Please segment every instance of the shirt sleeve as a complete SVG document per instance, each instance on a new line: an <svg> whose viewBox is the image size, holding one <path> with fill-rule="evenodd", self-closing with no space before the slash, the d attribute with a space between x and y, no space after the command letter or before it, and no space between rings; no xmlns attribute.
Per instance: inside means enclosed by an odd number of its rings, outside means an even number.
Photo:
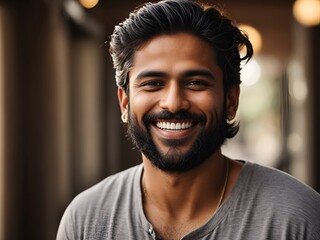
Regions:
<svg viewBox="0 0 320 240"><path fill-rule="evenodd" d="M57 234L56 240L75 240L73 224L72 216L71 212L71 208L72 207L68 206L63 215L62 219L61 219Z"/></svg>

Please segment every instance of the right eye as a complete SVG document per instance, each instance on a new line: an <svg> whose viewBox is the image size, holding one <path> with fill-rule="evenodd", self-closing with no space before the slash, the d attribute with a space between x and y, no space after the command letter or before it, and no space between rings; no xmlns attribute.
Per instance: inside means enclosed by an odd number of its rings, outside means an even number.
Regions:
<svg viewBox="0 0 320 240"><path fill-rule="evenodd" d="M146 90L153 91L160 89L163 85L163 83L161 81L157 80L151 80L149 81L145 81L140 84L140 87Z"/></svg>
<svg viewBox="0 0 320 240"><path fill-rule="evenodd" d="M141 85L146 86L161 86L161 83L158 81L151 81L149 82L144 83Z"/></svg>

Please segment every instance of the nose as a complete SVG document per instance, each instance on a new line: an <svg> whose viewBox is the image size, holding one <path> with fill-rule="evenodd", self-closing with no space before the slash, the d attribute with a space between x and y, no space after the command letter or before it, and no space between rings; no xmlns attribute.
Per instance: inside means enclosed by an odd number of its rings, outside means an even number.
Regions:
<svg viewBox="0 0 320 240"><path fill-rule="evenodd" d="M168 85L164 90L163 88L163 93L161 97L160 103L160 107L163 109L168 111L174 113L178 112L182 110L188 110L190 106L190 103L185 94L181 88L178 83L173 83Z"/></svg>

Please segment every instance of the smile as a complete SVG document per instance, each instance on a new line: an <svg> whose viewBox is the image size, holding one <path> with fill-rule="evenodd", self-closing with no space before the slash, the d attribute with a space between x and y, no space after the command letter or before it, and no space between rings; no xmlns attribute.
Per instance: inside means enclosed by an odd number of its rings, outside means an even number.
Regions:
<svg viewBox="0 0 320 240"><path fill-rule="evenodd" d="M165 130L171 130L173 131L184 130L188 129L192 127L192 122L157 122L156 125L159 128Z"/></svg>

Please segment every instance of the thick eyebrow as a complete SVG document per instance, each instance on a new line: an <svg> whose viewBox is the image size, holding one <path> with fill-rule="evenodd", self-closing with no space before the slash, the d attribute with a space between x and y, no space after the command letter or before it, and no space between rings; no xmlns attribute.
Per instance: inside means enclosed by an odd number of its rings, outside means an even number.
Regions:
<svg viewBox="0 0 320 240"><path fill-rule="evenodd" d="M158 71L150 71L146 70L148 71L143 71L139 73L135 79L136 81L140 80L144 78L153 77L166 77L169 75L164 72Z"/></svg>
<svg viewBox="0 0 320 240"><path fill-rule="evenodd" d="M198 69L194 70L189 70L183 73L182 76L182 77L186 78L194 76L203 76L208 77L214 79L215 79L214 75L210 71L201 69Z"/></svg>
<svg viewBox="0 0 320 240"><path fill-rule="evenodd" d="M182 73L181 76L181 77L186 78L194 76L203 76L208 77L212 79L215 79L214 75L209 71L208 70L200 69L196 69L194 70L188 70ZM135 79L137 81L138 81L144 78L153 77L159 77L163 78L168 77L168 74L164 72L160 71L147 70L139 73Z"/></svg>

